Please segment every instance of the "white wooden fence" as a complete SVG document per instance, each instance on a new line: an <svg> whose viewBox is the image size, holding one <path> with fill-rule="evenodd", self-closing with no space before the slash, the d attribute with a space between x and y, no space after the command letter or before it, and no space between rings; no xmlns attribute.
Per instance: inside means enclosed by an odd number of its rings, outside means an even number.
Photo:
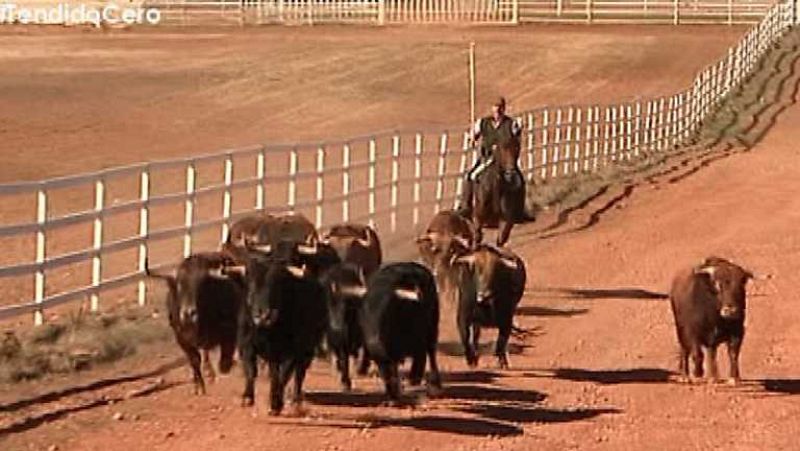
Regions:
<svg viewBox="0 0 800 451"><path fill-rule="evenodd" d="M131 165L83 175L32 182L0 185L0 198L6 219L16 210L24 218L36 213L33 222L7 221L0 228L0 240L7 260L22 257L23 261L0 261L4 305L0 306L0 319L33 313L35 325L45 321L44 311L72 301L87 301L92 311L101 309L101 293L134 285L139 304L147 300L142 274L145 260L174 263L179 257L198 250L215 248L231 222L255 210L305 212L320 228L341 221L366 222L376 227L381 235L408 238L429 215L458 201L463 175L475 156L462 131L389 133L334 143L252 147L199 157ZM718 104L751 73L761 57L797 21L794 2L776 4L726 55L700 72L688 89L671 96L614 105L544 107L519 115L526 127L522 164L528 179L542 181L592 171L676 147L693 135ZM82 236L92 238L87 246L72 249Z"/></svg>

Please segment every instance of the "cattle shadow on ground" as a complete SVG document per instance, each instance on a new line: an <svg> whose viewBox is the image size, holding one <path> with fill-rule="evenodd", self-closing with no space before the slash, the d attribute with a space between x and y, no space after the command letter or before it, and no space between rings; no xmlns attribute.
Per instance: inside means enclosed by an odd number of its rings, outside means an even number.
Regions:
<svg viewBox="0 0 800 451"><path fill-rule="evenodd" d="M29 398L2 405L0 405L0 412L11 412L38 404L53 402L62 398L87 392L98 390L120 384L127 383L162 375L174 369L181 367L187 363L184 358L180 358L164 364L150 371L129 375L97 380L90 383L78 386L65 388L45 393Z"/></svg>
<svg viewBox="0 0 800 451"><path fill-rule="evenodd" d="M572 368L559 368L543 372L546 374L525 374L529 377L549 377L578 382L592 382L609 385L635 383L664 383L669 381L670 377L673 373L664 369L654 368L642 368L607 370L592 370Z"/></svg>
<svg viewBox="0 0 800 451"><path fill-rule="evenodd" d="M388 401L386 395L382 392L372 392L368 393L360 392L330 392L327 391L323 392L307 392L304 399L312 404L326 406L336 406L359 407L365 408L374 407L388 406ZM421 404L421 397L410 391L406 391L396 403L396 407L413 407Z"/></svg>
<svg viewBox="0 0 800 451"><path fill-rule="evenodd" d="M668 294L637 288L586 289L572 288L546 288L538 290L527 292L526 295L534 297L554 297L567 298L590 299L621 299L644 300L663 300L668 299ZM537 294L545 294L545 296L540 296Z"/></svg>
<svg viewBox="0 0 800 451"><path fill-rule="evenodd" d="M464 349L460 341L440 341L437 346L438 352L449 357L464 357L465 355ZM479 356L493 356L495 349L495 341L487 341L479 344L477 351ZM512 355L522 355L525 349L531 347L523 344L509 342L507 348L508 353Z"/></svg>
<svg viewBox="0 0 800 451"><path fill-rule="evenodd" d="M560 409L506 405L477 405L459 409L466 413L475 414L484 418L506 422L523 423L561 423L585 420L593 418L600 415L621 413L621 410L614 408L594 408Z"/></svg>
<svg viewBox="0 0 800 451"><path fill-rule="evenodd" d="M572 317L588 313L589 310L584 308L576 309L561 309L538 306L518 306L515 312L515 316L527 316L550 317Z"/></svg>
<svg viewBox="0 0 800 451"><path fill-rule="evenodd" d="M489 384L493 383L498 379L506 376L497 372L481 370L475 370L473 371L463 371L442 373L442 377L443 383L447 384L470 383Z"/></svg>
<svg viewBox="0 0 800 451"><path fill-rule="evenodd" d="M523 435L523 429L515 425L481 419L446 416L438 416L429 415L420 417L404 418L376 418L371 427L403 427L430 432L439 432L470 436L494 436L505 437Z"/></svg>
<svg viewBox="0 0 800 451"><path fill-rule="evenodd" d="M766 392L790 395L800 395L800 379L763 379L756 382L760 383Z"/></svg>
<svg viewBox="0 0 800 451"><path fill-rule="evenodd" d="M547 395L543 393L533 390L526 390L499 388L480 385L453 385L449 386L445 386L442 394L439 398L464 401L492 401L503 402L526 403L537 403L546 399Z"/></svg>

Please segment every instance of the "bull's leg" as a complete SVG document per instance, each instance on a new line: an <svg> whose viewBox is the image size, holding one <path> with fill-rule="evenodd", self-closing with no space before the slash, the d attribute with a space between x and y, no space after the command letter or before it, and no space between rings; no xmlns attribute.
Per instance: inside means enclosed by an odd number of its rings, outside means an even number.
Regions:
<svg viewBox="0 0 800 451"><path fill-rule="evenodd" d="M236 347L235 338L232 338L228 340L223 340L220 347L220 351L219 368L220 373L225 374L229 373L233 365L233 361Z"/></svg>
<svg viewBox="0 0 800 451"><path fill-rule="evenodd" d="M203 362L202 367L206 378L213 384L215 380L216 376L213 366L211 362L210 354L209 349L202 349L202 360Z"/></svg>
<svg viewBox="0 0 800 451"><path fill-rule="evenodd" d="M718 379L717 354L717 345L712 345L706 349L708 365L708 376L709 382L713 383L717 381Z"/></svg>
<svg viewBox="0 0 800 451"><path fill-rule="evenodd" d="M509 324L498 328L498 340L497 338L495 353L498 363L500 369L509 369L508 353L507 348L511 332L511 325Z"/></svg>
<svg viewBox="0 0 800 451"><path fill-rule="evenodd" d="M427 389L429 396L438 396L442 390L442 384L437 361L437 337L429 340L430 341L427 352L428 358Z"/></svg>
<svg viewBox="0 0 800 451"><path fill-rule="evenodd" d="M269 370L270 374L270 415L278 415L283 410L284 404L285 389L294 370L296 365L295 361L291 359L281 362L270 362Z"/></svg>
<svg viewBox="0 0 800 451"><path fill-rule="evenodd" d="M361 351L361 358L360 363L357 370L357 374L360 376L366 376L368 373L370 365L370 359L366 347L363 347Z"/></svg>
<svg viewBox="0 0 800 451"><path fill-rule="evenodd" d="M742 337L734 337L729 341L727 345L730 364L730 374L729 383L736 385L740 382L739 359L742 341Z"/></svg>
<svg viewBox="0 0 800 451"><path fill-rule="evenodd" d="M473 367L477 366L478 360L475 347L473 347L472 341L470 335L470 321L464 316L459 314L458 325L459 333L462 345L463 346L468 366Z"/></svg>
<svg viewBox="0 0 800 451"><path fill-rule="evenodd" d="M292 401L295 406L299 409L303 402L304 398L303 384L306 373L313 359L313 355L303 359L296 364L294 368L294 397ZM346 356L345 357L345 364L348 363Z"/></svg>
<svg viewBox="0 0 800 451"><path fill-rule="evenodd" d="M476 219L475 224L476 224L475 231L475 245L481 244L483 239L483 227L484 225L482 221Z"/></svg>
<svg viewBox="0 0 800 451"><path fill-rule="evenodd" d="M678 370L680 375L678 380L681 382L687 382L689 375L689 351L687 347L680 345L680 350Z"/></svg>
<svg viewBox="0 0 800 451"><path fill-rule="evenodd" d="M702 378L704 374L703 361L703 354L702 347L698 344L693 344L691 351L691 356L693 361L694 367L693 376L697 379Z"/></svg>
<svg viewBox="0 0 800 451"><path fill-rule="evenodd" d="M187 356L193 373L194 393L197 395L206 393L204 379L201 370L201 354L197 348L181 340L177 340L179 345Z"/></svg>
<svg viewBox="0 0 800 451"><path fill-rule="evenodd" d="M258 374L258 367L257 356L255 350L252 346L240 346L240 357L245 379L245 388L242 397L242 406L252 406L254 403L254 387L256 378Z"/></svg>
<svg viewBox="0 0 800 451"><path fill-rule="evenodd" d="M349 354L343 346L342 349L336 349L336 363L340 376L340 384L343 392L349 392L352 388L352 383L349 372Z"/></svg>
<svg viewBox="0 0 800 451"><path fill-rule="evenodd" d="M474 366L478 366L479 361L480 357L480 344L481 328L478 324L473 324L472 329L472 347L474 354Z"/></svg>
<svg viewBox="0 0 800 451"><path fill-rule="evenodd" d="M409 376L409 382L411 386L419 386L421 383L425 373L426 353L424 349L423 351L418 353L414 355L412 359L412 363Z"/></svg>
<svg viewBox="0 0 800 451"><path fill-rule="evenodd" d="M385 385L386 393L391 401L394 402L399 399L400 391L400 380L399 380L397 364L388 360L384 360L378 363L379 371Z"/></svg>
<svg viewBox="0 0 800 451"><path fill-rule="evenodd" d="M497 239L497 244L500 248L505 245L509 239L511 231L514 225L514 221L503 221L499 231Z"/></svg>

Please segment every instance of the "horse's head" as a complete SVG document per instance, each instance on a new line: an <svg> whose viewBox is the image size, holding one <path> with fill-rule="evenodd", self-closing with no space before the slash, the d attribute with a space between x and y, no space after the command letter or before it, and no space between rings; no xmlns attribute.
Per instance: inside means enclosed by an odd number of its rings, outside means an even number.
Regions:
<svg viewBox="0 0 800 451"><path fill-rule="evenodd" d="M505 143L493 146L492 152L493 156L501 171L505 172L514 170L520 155L521 146L519 140L513 139Z"/></svg>

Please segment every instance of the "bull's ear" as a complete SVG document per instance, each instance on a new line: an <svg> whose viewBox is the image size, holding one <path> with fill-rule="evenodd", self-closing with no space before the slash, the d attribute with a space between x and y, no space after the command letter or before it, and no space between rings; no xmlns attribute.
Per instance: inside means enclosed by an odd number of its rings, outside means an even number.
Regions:
<svg viewBox="0 0 800 451"><path fill-rule="evenodd" d="M420 300L419 296L419 292L416 290L400 288L394 289L394 294L400 299L415 302L419 302Z"/></svg>
<svg viewBox="0 0 800 451"><path fill-rule="evenodd" d="M300 267L292 265L287 265L286 268L292 276L296 277L297 278L301 278L305 277L307 270L306 266L304 265Z"/></svg>
<svg viewBox="0 0 800 451"><path fill-rule="evenodd" d="M251 244L250 249L263 254L270 254L272 251L272 245L270 244L265 244L263 245L252 245Z"/></svg>
<svg viewBox="0 0 800 451"><path fill-rule="evenodd" d="M499 258L500 263L509 268L515 270L519 268L519 266L518 262L514 259L513 259L502 257Z"/></svg>

